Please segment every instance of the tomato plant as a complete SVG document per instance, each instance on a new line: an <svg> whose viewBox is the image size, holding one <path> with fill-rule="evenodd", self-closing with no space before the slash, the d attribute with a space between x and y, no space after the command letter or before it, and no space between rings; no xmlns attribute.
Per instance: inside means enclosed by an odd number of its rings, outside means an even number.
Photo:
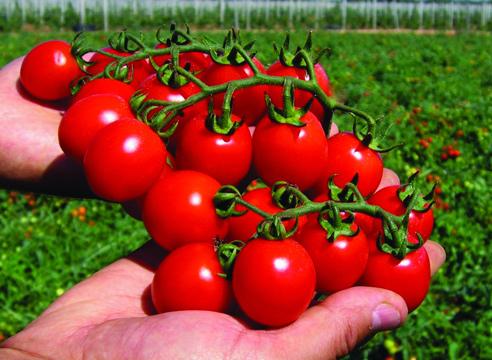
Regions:
<svg viewBox="0 0 492 360"><path fill-rule="evenodd" d="M209 243L191 243L177 249L168 254L160 264L155 274L151 287L151 293L154 306L159 313L183 310L202 310L224 312L230 310L232 302L232 292L230 282L223 277L219 276L223 271L213 245Z"/></svg>
<svg viewBox="0 0 492 360"><path fill-rule="evenodd" d="M326 136L320 123L312 113L308 112L299 120L305 125L300 127L289 124L282 124L272 121L269 116L265 116L258 125L253 135L253 163L259 175L267 184L271 185L277 181L283 180L298 185L301 190L306 190L315 184L322 174L323 166L327 160Z"/></svg>
<svg viewBox="0 0 492 360"><path fill-rule="evenodd" d="M316 218L311 218L303 227L301 232L296 235L295 239L301 243L310 255L316 268L316 277L317 281L316 290L325 293L333 293L351 287L356 283L363 273L367 263L369 252L368 243L366 237L361 230L353 236L340 235L333 240L328 240L326 232L320 225ZM352 230L357 231L357 225L353 224Z"/></svg>
<svg viewBox="0 0 492 360"><path fill-rule="evenodd" d="M108 125L99 131L90 144L84 158L84 168L87 179L91 188L95 194L107 200L121 202L127 201L138 197L144 194L158 178L161 173L166 161L167 152L161 139L146 125L136 120L120 120Z"/></svg>
<svg viewBox="0 0 492 360"><path fill-rule="evenodd" d="M66 154L82 162L90 143L99 131L109 124L122 119L133 119L134 116L128 102L119 96L108 94L102 94L98 95L93 95L82 99L71 106L64 115L60 123L58 131L58 138L61 147Z"/></svg>
<svg viewBox="0 0 492 360"><path fill-rule="evenodd" d="M71 48L70 44L64 41L56 40L50 40L35 46L25 57L22 63L20 74L20 81L24 88L34 97L41 100L59 100L67 97L71 95L70 85L84 74L80 69L75 58L71 54Z"/></svg>
<svg viewBox="0 0 492 360"><path fill-rule="evenodd" d="M145 226L152 237L159 245L168 250L172 250L187 243L198 242L214 243L217 238L222 238L226 235L227 227L226 221L218 217L214 208L213 198L221 184L208 175L194 171L182 170L170 173L157 181L147 194L144 201L143 210L143 219Z"/></svg>
<svg viewBox="0 0 492 360"><path fill-rule="evenodd" d="M315 269L312 261L305 249L298 243L291 239L271 241L259 238L249 241L240 252L235 261L232 278L233 291L239 305L248 317L261 324L272 327L279 327L287 325L296 320L308 306L314 294L316 275Z"/></svg>

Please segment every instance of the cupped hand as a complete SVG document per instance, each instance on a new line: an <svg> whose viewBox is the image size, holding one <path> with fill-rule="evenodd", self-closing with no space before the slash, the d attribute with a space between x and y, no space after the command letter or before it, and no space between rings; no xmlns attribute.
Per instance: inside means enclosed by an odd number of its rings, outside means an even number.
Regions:
<svg viewBox="0 0 492 360"><path fill-rule="evenodd" d="M18 58L0 70L0 125L2 129L0 133L0 187L16 188L25 190L72 196L90 196L90 190L86 183L82 168L64 155L58 144L58 126L67 104L63 102L40 102L30 97L22 87L18 79L23 58Z"/></svg>
<svg viewBox="0 0 492 360"><path fill-rule="evenodd" d="M129 257L122 259L103 269L67 292L48 308L41 316L20 333L4 342L0 354L3 359L191 359L331 359L347 354L362 341L378 331L394 328L403 323L407 315L407 308L402 298L395 293L382 289L366 287L355 287L333 294L321 303L308 309L296 322L284 328L271 330L255 330L230 315L204 311L180 311L154 315L150 301L149 288L156 266L165 254L151 241ZM435 273L446 257L444 251L436 242L428 241L425 246L431 261L431 272Z"/></svg>

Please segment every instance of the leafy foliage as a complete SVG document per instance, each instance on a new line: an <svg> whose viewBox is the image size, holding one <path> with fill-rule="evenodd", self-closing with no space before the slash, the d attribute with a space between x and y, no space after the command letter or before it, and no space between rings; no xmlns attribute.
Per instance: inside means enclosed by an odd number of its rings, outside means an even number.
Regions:
<svg viewBox="0 0 492 360"><path fill-rule="evenodd" d="M420 168L423 182L439 181L436 215L436 227L432 237L447 249L448 261L433 280L430 293L423 304L400 329L378 335L350 356L355 359L380 358L387 356L406 359L431 359L492 358L491 264L492 204L489 187L492 183L492 143L490 131L492 123L492 37L481 35L446 36L333 34L320 33L315 36L315 45L320 47L331 46L335 55L322 61L331 77L338 97L347 103L395 125L390 131L390 139L395 142L406 142L405 146L385 155L385 165L397 171L402 179ZM0 194L0 297L3 307L0 317L0 331L6 336L15 333L36 317L62 292L107 264L135 249L146 241L147 235L141 224L124 215L117 206L93 200L74 200L14 193L2 190ZM25 52L42 39L61 38L70 39L71 34L0 34L0 64L4 64ZM274 60L272 41L282 41L276 33L266 32L257 37L255 33L245 34L248 39L257 38L260 60L270 63ZM350 130L350 117L336 116L335 121L342 129ZM305 34L293 34L293 43L301 43ZM102 44L103 34L93 33L93 37ZM450 149L458 150L458 156L448 156ZM219 36L210 32L209 37Z"/></svg>

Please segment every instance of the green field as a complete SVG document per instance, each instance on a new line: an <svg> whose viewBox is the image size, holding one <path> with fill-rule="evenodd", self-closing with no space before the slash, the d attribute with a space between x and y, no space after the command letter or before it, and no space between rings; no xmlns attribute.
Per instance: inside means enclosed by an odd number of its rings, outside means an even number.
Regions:
<svg viewBox="0 0 492 360"><path fill-rule="evenodd" d="M447 249L448 261L433 280L430 293L422 306L409 317L407 323L397 331L380 334L355 353L352 357L381 359L388 355L406 359L492 359L492 264L489 258L492 253L492 201L489 189L492 184L492 141L490 132L492 119L492 36L482 35L445 36L337 34L317 33L315 39L316 46L331 46L334 55L321 61L330 74L338 97L346 103L395 124L390 135L391 141L406 142L405 146L385 156L385 164L404 178L421 168L422 180L430 188L432 179L440 180L436 225L432 238ZM146 241L147 235L142 225L124 214L119 207L94 200L65 199L0 190L0 303L0 331L3 336L9 336L23 328L64 291L102 267L138 247ZM50 38L71 38L71 34L0 34L0 66L22 54L39 41ZM268 63L274 60L271 41L281 41L277 33L246 33L246 38L256 38L260 59ZM462 154L454 159L442 160L443 147L451 145ZM335 117L335 121L343 128L349 128L351 124L348 117ZM93 34L94 43L102 44L103 34ZM300 43L305 34L295 34L292 41ZM219 33L208 34L216 39Z"/></svg>

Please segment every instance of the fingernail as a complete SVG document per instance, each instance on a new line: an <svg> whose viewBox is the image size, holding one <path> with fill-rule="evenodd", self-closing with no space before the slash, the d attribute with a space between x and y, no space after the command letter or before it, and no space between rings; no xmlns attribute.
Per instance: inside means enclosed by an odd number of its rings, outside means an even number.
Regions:
<svg viewBox="0 0 492 360"><path fill-rule="evenodd" d="M372 330L377 331L392 329L398 327L401 323L401 317L399 312L396 308L389 304L383 303L377 306L373 311L372 316Z"/></svg>

